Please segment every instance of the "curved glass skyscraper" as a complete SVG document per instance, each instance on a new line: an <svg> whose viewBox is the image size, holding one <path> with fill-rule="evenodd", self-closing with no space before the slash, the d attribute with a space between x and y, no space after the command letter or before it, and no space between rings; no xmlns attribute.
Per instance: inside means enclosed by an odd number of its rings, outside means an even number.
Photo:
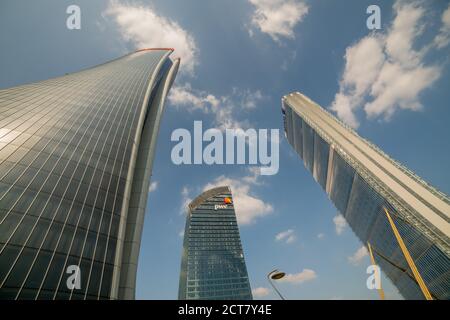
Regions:
<svg viewBox="0 0 450 320"><path fill-rule="evenodd" d="M252 296L239 233L230 187L218 187L204 192L190 203L186 223L179 286L179 299L236 300L250 300Z"/></svg>
<svg viewBox="0 0 450 320"><path fill-rule="evenodd" d="M172 61L168 58L173 49L144 49L90 69L56 78L0 91L0 299L134 299L137 263L152 164L157 136L165 98L178 70L179 60Z"/></svg>
<svg viewBox="0 0 450 320"><path fill-rule="evenodd" d="M282 98L282 107L286 137L303 160L305 166L325 191L336 207L362 242L366 245L370 244L376 262L396 286L402 295L408 299L423 299L424 296L399 244L385 210L387 209L427 288L434 299L450 299L450 201L448 196L436 190L416 175L391 158L307 97L299 93L292 93Z"/></svg>

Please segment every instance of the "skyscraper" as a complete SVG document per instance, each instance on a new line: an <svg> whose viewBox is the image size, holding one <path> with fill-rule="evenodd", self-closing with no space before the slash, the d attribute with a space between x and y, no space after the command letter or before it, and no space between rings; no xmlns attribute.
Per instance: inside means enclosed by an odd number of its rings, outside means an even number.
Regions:
<svg viewBox="0 0 450 320"><path fill-rule="evenodd" d="M424 297L407 263L383 208L390 211L394 223L432 296L436 299L450 299L450 293L450 201L448 196L436 190L413 173L391 158L307 97L299 93L293 93L283 97L282 106L286 138L303 160L305 166L324 190L355 233L363 243L371 245L376 262L396 286L402 295L408 299L420 299Z"/></svg>
<svg viewBox="0 0 450 320"><path fill-rule="evenodd" d="M185 230L179 286L179 299L238 300L250 300L252 296L237 224L230 187L218 187L204 192L189 204Z"/></svg>
<svg viewBox="0 0 450 320"><path fill-rule="evenodd" d="M173 49L143 49L107 63L76 73L36 83L0 90L0 299L134 299L138 255L155 146L165 99L178 70L179 60L172 61L169 57ZM70 282L77 273L80 284Z"/></svg>

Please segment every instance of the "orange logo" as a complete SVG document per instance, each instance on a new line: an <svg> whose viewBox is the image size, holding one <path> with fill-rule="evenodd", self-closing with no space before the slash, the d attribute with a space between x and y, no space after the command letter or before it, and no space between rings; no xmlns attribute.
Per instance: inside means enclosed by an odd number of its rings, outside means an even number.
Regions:
<svg viewBox="0 0 450 320"><path fill-rule="evenodd" d="M224 203L227 204L231 204L232 202L231 198L227 197L225 198L224 199Z"/></svg>

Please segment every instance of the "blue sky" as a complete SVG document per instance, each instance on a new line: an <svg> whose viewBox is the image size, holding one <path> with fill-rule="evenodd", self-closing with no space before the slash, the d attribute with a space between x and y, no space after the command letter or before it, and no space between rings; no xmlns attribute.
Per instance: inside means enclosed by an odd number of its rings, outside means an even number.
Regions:
<svg viewBox="0 0 450 320"><path fill-rule="evenodd" d="M450 93L449 45L450 29L449 1L299 1L295 0L97 1L6 0L0 3L0 88L46 79L105 62L141 47L175 47L174 57L180 56L182 65L162 120L143 235L138 273L137 299L175 299L177 295L182 245L181 232L185 225L184 205L208 186L226 183L232 186L250 282L258 298L275 299L265 275L276 267L292 275L278 286L288 299L378 299L377 292L366 289L366 268L370 262L359 241L337 216L337 212L282 135L280 143L280 171L274 176L259 176L246 165L173 165L170 156L174 143L170 141L171 132L178 128L192 129L194 120L202 120L204 127L278 128L282 133L281 96L299 90L323 106L331 109L361 134L446 194L450 191L449 107ZM81 30L66 29L66 8L73 3L81 8ZM381 30L368 31L366 8L375 2L381 9ZM382 279L387 298L401 298L387 279Z"/></svg>

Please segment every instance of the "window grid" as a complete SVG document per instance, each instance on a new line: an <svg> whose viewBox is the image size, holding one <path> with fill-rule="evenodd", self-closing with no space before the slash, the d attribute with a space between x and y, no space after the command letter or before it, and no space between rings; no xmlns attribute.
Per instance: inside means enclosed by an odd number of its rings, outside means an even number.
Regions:
<svg viewBox="0 0 450 320"><path fill-rule="evenodd" d="M167 50L132 54L106 64L71 75L0 91L0 201L10 201L11 206L0 209L0 228L11 231L0 235L0 258L8 264L7 274L0 269L0 291L24 298L55 298L90 299L109 298L116 245L118 241L118 225L125 222L120 215L124 194L130 162L130 156L136 133L136 125L142 112L143 100L151 79L159 80L168 69L160 70L158 75L154 74L161 60L167 58ZM76 264L80 266L87 282L80 292L64 290L62 278L67 264ZM29 278L31 274L36 274L36 261L48 263L37 292L26 286L36 278ZM27 275L22 280L10 272L15 268L21 268L20 273ZM56 287L51 288L46 285L48 277L57 280ZM70 237L70 244L62 241L62 235L70 229L66 242ZM46 235L37 237L35 232L44 230ZM20 282L20 286L4 286L4 284ZM69 248L67 252L60 251L61 245ZM24 235L18 231L30 231ZM89 184L95 180L99 185ZM30 208L38 209L29 213Z"/></svg>

